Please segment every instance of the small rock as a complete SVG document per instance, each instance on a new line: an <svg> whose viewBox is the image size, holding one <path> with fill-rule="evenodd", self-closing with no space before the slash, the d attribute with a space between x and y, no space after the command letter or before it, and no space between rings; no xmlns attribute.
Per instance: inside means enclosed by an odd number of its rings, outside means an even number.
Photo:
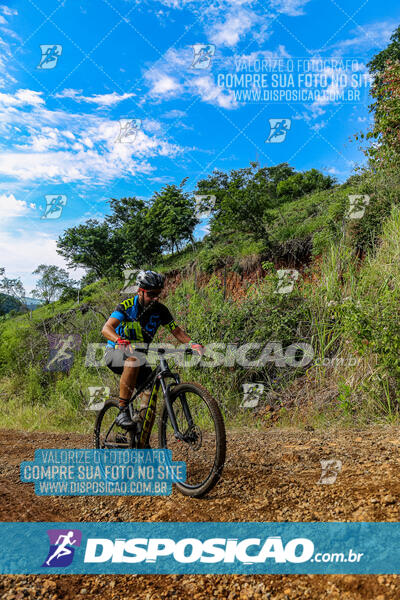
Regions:
<svg viewBox="0 0 400 600"><path fill-rule="evenodd" d="M388 505L396 503L396 498L391 494L387 494L382 498L382 502L384 505Z"/></svg>

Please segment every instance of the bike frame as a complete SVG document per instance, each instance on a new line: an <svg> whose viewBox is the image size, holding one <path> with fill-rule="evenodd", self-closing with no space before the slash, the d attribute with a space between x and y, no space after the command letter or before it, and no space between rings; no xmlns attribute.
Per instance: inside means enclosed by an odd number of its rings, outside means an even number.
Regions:
<svg viewBox="0 0 400 600"><path fill-rule="evenodd" d="M161 387L169 418L173 427L175 438L183 441L187 441L186 436L180 432L178 426L170 397L171 386L180 383L180 378L178 373L172 373L164 356L165 350L159 348L160 359L160 363L149 375L147 379L143 382L132 396L129 402L130 408L133 402L144 390L152 382L151 392L137 446L141 448L145 447L148 443L154 421L153 418L156 410L158 389ZM179 395L184 413L190 430L194 424L186 398L184 393ZM166 383L167 378L172 378L174 383Z"/></svg>

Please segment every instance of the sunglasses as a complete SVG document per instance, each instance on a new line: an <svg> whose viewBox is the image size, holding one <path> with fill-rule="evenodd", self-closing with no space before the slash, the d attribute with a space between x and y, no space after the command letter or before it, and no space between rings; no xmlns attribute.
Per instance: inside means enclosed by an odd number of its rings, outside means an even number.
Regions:
<svg viewBox="0 0 400 600"><path fill-rule="evenodd" d="M161 290L157 291L150 291L144 290L148 297L151 298L155 298L159 296L161 292Z"/></svg>

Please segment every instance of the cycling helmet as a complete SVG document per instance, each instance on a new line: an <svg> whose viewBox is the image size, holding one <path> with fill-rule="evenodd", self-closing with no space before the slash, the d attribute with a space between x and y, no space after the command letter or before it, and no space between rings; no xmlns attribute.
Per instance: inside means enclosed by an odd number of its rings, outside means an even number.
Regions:
<svg viewBox="0 0 400 600"><path fill-rule="evenodd" d="M164 288L164 282L165 278L162 274L149 270L146 271L142 270L138 274L136 280L136 285L145 290L160 289Z"/></svg>

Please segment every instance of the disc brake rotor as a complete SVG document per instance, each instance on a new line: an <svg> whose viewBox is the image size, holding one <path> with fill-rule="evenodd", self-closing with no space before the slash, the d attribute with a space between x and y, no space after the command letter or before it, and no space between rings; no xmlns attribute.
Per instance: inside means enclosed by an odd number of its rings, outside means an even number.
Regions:
<svg viewBox="0 0 400 600"><path fill-rule="evenodd" d="M187 442L194 450L198 450L202 445L202 433L200 429L197 425L195 425L185 433L185 437Z"/></svg>

